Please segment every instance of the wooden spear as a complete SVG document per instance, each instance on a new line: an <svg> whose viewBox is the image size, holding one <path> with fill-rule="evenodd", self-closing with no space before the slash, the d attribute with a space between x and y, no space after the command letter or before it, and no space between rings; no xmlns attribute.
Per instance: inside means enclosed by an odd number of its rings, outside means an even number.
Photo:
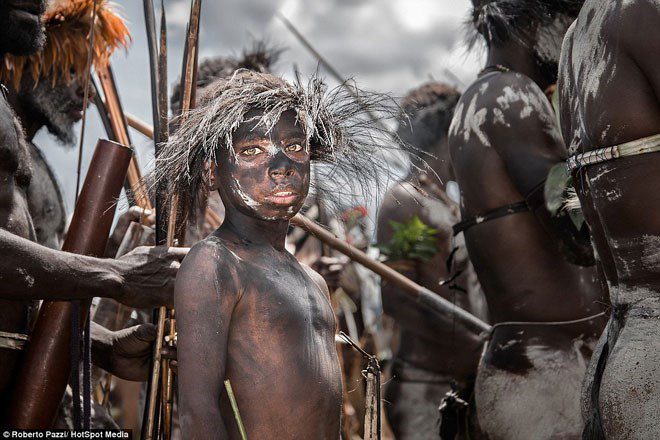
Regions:
<svg viewBox="0 0 660 440"><path fill-rule="evenodd" d="M144 12L148 44L151 80L152 115L155 129L152 129L152 137L154 141L155 154L158 155L160 145L167 140L167 129L168 125L167 114L167 57L165 12L163 3L161 1L161 27L160 34L162 46L160 48L156 37L156 27L153 0L143 0ZM154 345L154 350L150 366L151 375L147 383L146 396L142 423L141 438L146 439L158 438L158 433L154 430L158 427L155 418L156 414L160 414L160 408L155 407L159 404L158 395L159 391L158 382L160 371L160 354L164 332L164 326L159 326L157 330L157 335ZM157 245L164 245L166 241L165 198L163 188L156 188L155 213L156 221L155 228ZM153 321L158 326L162 308L154 310ZM165 102L165 108L160 107L161 102Z"/></svg>
<svg viewBox="0 0 660 440"><path fill-rule="evenodd" d="M174 319L174 310L168 311L164 306L158 310L157 337L154 349L154 358L146 411L145 430L143 438L148 440L154 438L155 422L158 404L158 383L162 381L161 394L164 403L162 419L166 440L171 435L173 375L167 359L163 359L161 353L165 330L165 322L169 314L170 319ZM182 80L182 98L181 107L182 115L195 106L193 88L195 88L195 74L198 52L199 24L201 12L201 0L192 0L190 16L186 34ZM169 206L170 210L167 227L167 246L173 246L183 239L184 228L177 228L177 222L179 218L185 221L186 213L180 211L178 196L173 194ZM162 66L166 60L163 49L166 44L164 14L163 8L163 21L161 25L161 43L159 63L159 105L166 105L166 87L162 77L165 70ZM170 327L169 344L173 344L175 333L173 322ZM161 106L161 133L166 133L164 126L167 122L162 119L165 110ZM167 139L158 139L162 142Z"/></svg>
<svg viewBox="0 0 660 440"><path fill-rule="evenodd" d="M115 139L123 145L132 146L127 127L126 119L124 114L114 78L109 62L106 62L97 67L96 72L105 96L105 105ZM137 160L134 154L132 158L127 175L127 180L132 192L132 195L136 205L142 208L151 210L152 206L145 187Z"/></svg>

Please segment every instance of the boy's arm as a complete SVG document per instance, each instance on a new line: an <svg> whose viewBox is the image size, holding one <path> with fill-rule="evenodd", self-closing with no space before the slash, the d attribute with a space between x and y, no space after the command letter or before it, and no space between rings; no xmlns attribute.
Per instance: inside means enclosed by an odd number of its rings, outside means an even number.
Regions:
<svg viewBox="0 0 660 440"><path fill-rule="evenodd" d="M221 269L217 269L219 259L217 246L211 243L201 242L192 249L182 264L175 285L175 307L177 311L178 338L177 347L179 385L179 413L183 437L191 439L228 438L227 431L221 416L220 405L226 368L229 325L235 301L231 289L222 281Z"/></svg>

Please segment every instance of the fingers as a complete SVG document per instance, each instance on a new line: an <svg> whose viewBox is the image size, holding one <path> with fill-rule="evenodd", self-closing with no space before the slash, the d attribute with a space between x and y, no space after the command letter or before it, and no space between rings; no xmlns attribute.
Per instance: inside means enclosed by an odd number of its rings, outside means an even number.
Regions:
<svg viewBox="0 0 660 440"><path fill-rule="evenodd" d="M177 259L177 261L181 262L189 252L190 248L176 247L170 247L172 248L167 248L167 253Z"/></svg>
<svg viewBox="0 0 660 440"><path fill-rule="evenodd" d="M143 253L154 254L160 256L173 258L180 262L182 261L189 252L190 248L186 247L177 247L157 246L153 247L147 246L140 246L135 249L135 252L139 253Z"/></svg>
<svg viewBox="0 0 660 440"><path fill-rule="evenodd" d="M131 221L138 222L148 226L152 226L155 222L155 213L151 210L145 209L138 206L132 206L124 215Z"/></svg>
<svg viewBox="0 0 660 440"><path fill-rule="evenodd" d="M153 342L156 338L157 334L157 330L155 325L147 323L148 324L142 324L135 326L136 328L135 332L135 336L139 339L146 342Z"/></svg>

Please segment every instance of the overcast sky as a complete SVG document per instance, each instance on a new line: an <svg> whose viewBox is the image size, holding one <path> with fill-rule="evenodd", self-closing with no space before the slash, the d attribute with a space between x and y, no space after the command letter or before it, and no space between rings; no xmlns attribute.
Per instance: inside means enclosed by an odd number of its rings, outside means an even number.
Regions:
<svg viewBox="0 0 660 440"><path fill-rule="evenodd" d="M276 67L276 73L291 78L295 63L304 75L317 69L317 62L288 31L276 17L278 11L288 17L308 39L343 76L354 78L360 87L391 93L398 96L432 78L445 81L461 88L473 79L481 64L480 56L466 53L463 26L471 0L203 0L200 48L201 57L238 54L256 39L265 39L278 46L286 49ZM151 123L149 71L142 2L138 0L119 0L119 4L131 30L133 42L127 53L119 52L114 55L112 62L125 111L132 113ZM43 129L34 141L43 149L62 185L69 212L73 204L77 150L59 147ZM184 34L190 6L190 0L165 0L168 23L169 84L177 79L180 72ZM105 136L94 107L89 110L85 139L83 167L85 171L97 138ZM141 167L149 169L153 146L146 138L133 131L133 138Z"/></svg>

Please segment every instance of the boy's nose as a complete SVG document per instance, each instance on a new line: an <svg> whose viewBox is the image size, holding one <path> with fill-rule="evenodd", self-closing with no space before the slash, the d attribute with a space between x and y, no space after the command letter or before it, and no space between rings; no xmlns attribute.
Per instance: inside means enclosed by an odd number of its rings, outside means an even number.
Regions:
<svg viewBox="0 0 660 440"><path fill-rule="evenodd" d="M275 155L269 168L269 174L272 179L278 181L287 178L291 177L295 174L295 170L292 161L281 151Z"/></svg>
<svg viewBox="0 0 660 440"><path fill-rule="evenodd" d="M271 169L270 171L270 175L272 179L276 180L280 180L284 178L293 176L295 172L292 168L280 167L281 168Z"/></svg>

